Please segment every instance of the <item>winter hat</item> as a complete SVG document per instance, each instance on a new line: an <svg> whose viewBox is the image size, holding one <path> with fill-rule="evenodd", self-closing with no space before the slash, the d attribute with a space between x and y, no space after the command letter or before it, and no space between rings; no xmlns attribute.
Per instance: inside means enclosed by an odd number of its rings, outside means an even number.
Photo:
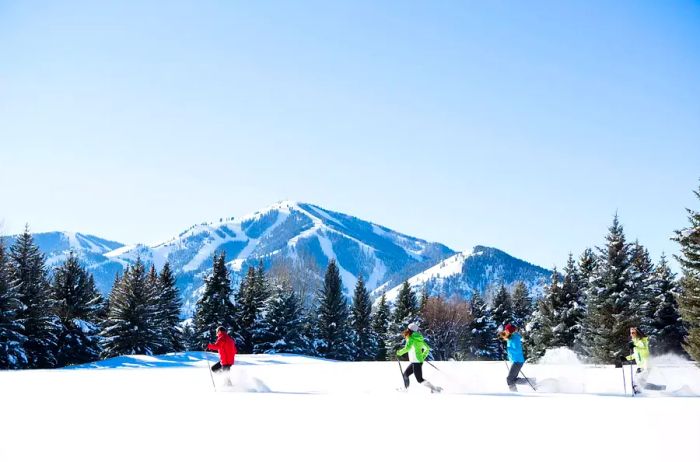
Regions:
<svg viewBox="0 0 700 462"><path fill-rule="evenodd" d="M506 325L504 330L509 334L509 335L514 333L516 331L516 327L509 323L509 324Z"/></svg>
<svg viewBox="0 0 700 462"><path fill-rule="evenodd" d="M419 328L417 324L414 322L408 324L407 328L413 332L418 332Z"/></svg>

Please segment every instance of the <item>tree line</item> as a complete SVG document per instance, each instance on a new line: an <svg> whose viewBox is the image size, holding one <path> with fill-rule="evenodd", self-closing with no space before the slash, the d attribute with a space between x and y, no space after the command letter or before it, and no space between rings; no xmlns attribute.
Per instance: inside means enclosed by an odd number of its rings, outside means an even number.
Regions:
<svg viewBox="0 0 700 462"><path fill-rule="evenodd" d="M502 282L485 293L473 292L468 300L416 293L407 280L401 287L396 300L390 303L384 294L373 304L363 278L359 277L350 300L345 297L337 263L331 259L320 282L304 276L304 270L289 260L265 269L262 264L249 267L235 292L224 253L215 254L190 323L180 321L182 303L170 266L166 263L160 272L138 260L116 276L111 292L104 298L97 290L92 276L73 253L49 275L44 258L27 228L8 250L0 240L0 369L59 367L127 354L157 354L198 348L210 341L217 326L224 325L235 339L240 353L296 353L340 360L391 360L402 339L400 333L411 322L418 322L432 347L434 359L499 359L503 356L495 332L509 322L523 328L529 357L538 358L549 348L566 347L595 362L609 363L628 353L628 329L638 325L649 337L654 354L687 352L694 360L700 359L700 213L688 210L690 226L675 233L682 252L678 257L683 273L680 280L672 273L665 255L654 265L646 248L638 242L629 242L616 215L601 247L585 250L577 260L570 254L563 271L555 269L542 294L532 295L524 281L516 282L510 291Z"/></svg>

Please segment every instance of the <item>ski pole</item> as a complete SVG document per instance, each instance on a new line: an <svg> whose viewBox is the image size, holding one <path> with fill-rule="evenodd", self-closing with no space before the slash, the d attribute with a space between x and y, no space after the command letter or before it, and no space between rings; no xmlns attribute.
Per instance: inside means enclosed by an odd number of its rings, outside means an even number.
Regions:
<svg viewBox="0 0 700 462"><path fill-rule="evenodd" d="M635 396L637 392L636 393L634 379L633 363L630 363L630 375L631 385L633 393L633 397Z"/></svg>
<svg viewBox="0 0 700 462"><path fill-rule="evenodd" d="M439 372L440 372L440 369L439 369L429 361L428 360L424 361L434 368Z"/></svg>
<svg viewBox="0 0 700 462"><path fill-rule="evenodd" d="M214 380L212 371L211 370L210 361L209 361L207 352L205 349L204 354L205 358L207 362L207 368L209 371L210 376L213 386L213 387L216 392L216 385Z"/></svg>
<svg viewBox="0 0 700 462"><path fill-rule="evenodd" d="M623 382L624 392L625 396L627 396L626 385L626 377L624 368L624 364L621 368L623 378Z"/></svg>
<svg viewBox="0 0 700 462"><path fill-rule="evenodd" d="M399 358L398 357L396 358L398 366L399 367L405 389L409 388L408 387L406 379L404 375L403 370L401 366Z"/></svg>
<svg viewBox="0 0 700 462"><path fill-rule="evenodd" d="M521 369L520 372L520 373L525 379L529 385L533 390L533 391L537 391L535 387Z"/></svg>

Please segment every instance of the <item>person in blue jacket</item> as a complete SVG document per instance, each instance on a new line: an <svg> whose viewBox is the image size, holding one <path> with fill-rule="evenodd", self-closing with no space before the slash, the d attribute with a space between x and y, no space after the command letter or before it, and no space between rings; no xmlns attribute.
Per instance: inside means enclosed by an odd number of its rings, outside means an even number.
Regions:
<svg viewBox="0 0 700 462"><path fill-rule="evenodd" d="M500 334L500 338L506 342L506 348L508 359L512 364L510 368L506 381L510 391L517 391L516 384L528 384L527 379L523 378L517 378L525 361L522 346L522 337L517 328L511 324L507 324L504 329Z"/></svg>

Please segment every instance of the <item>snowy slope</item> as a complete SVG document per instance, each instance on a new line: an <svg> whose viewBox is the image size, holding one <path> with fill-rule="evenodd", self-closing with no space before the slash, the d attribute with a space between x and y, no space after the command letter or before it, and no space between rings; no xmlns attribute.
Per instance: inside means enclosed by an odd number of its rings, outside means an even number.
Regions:
<svg viewBox="0 0 700 462"><path fill-rule="evenodd" d="M430 295L442 295L448 297L455 295L465 298L469 298L474 290L482 292L496 284L502 282L507 286L511 286L518 281L524 281L532 293L538 294L551 275L550 271L511 256L497 249L483 246L475 246L472 251L459 253L444 260L432 267L408 279L412 287L419 291L426 289ZM386 291L387 300L392 301L396 299L400 289L400 284ZM375 291L375 295L388 288L384 286Z"/></svg>
<svg viewBox="0 0 700 462"><path fill-rule="evenodd" d="M0 396L4 397L0 425L0 460L11 462L48 461L95 462L155 460L172 462L201 460L382 461L402 459L440 461L512 458L521 462L542 461L696 460L700 430L700 398L657 393L635 398L623 396L620 369L574 365L525 366L525 372L545 381L583 385L585 393L527 392L508 394L504 381L506 370L501 362L435 362L440 371L425 366L425 378L445 387L445 393L436 395L413 382L408 393L394 391L402 385L396 362L343 363L296 356L266 355L239 356L231 375L235 387L222 389L222 377L217 377L219 392L215 392L202 353L182 353L153 358L141 356L117 358L80 369L13 371L0 371ZM700 386L699 369L686 363L662 370L668 381L698 393Z"/></svg>

